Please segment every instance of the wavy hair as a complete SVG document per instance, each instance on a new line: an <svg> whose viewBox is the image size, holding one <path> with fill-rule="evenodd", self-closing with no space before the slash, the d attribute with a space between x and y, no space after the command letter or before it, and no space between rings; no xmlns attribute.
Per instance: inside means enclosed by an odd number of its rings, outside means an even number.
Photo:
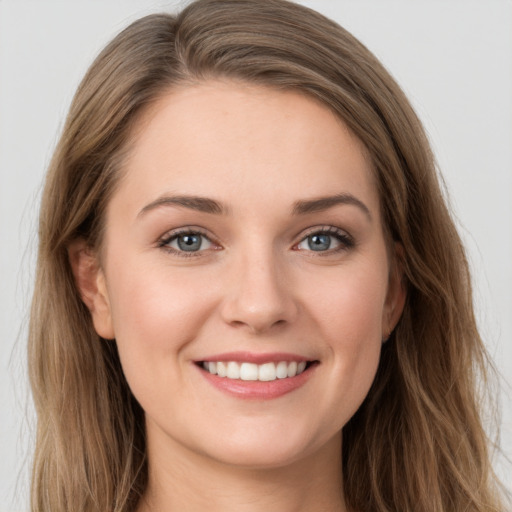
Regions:
<svg viewBox="0 0 512 512"><path fill-rule="evenodd" d="M177 15L155 14L136 21L118 35L97 57L78 88L47 174L40 215L37 275L31 313L28 351L30 379L38 420L31 493L32 512L133 512L148 480L143 411L132 395L124 377L114 341L101 339L95 332L89 311L80 299L68 259L68 247L75 239L85 239L92 248L101 245L105 209L119 178L139 118L158 98L179 86L215 78L227 78L283 90L298 90L330 108L364 144L372 161L386 230L403 248L403 266L408 295L402 318L383 350L376 378L362 406L343 429L343 476L346 501L353 510L369 512L402 511L430 512L449 511L484 512L502 511L490 461L488 441L481 422L479 386L486 383L487 358L474 318L470 278L464 250L445 202L431 149L421 124L400 88L372 53L338 24L311 10L283 0L196 0Z"/></svg>

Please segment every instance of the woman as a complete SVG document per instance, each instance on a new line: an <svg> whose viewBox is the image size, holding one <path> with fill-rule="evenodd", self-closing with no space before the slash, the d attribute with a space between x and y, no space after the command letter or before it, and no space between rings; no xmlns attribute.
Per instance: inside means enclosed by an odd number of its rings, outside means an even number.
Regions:
<svg viewBox="0 0 512 512"><path fill-rule="evenodd" d="M199 0L177 16L153 15L135 22L111 42L94 63L79 87L49 171L41 211L39 261L30 332L30 373L39 420L33 479L32 510L139 510L297 510L376 511L501 510L478 410L476 381L485 371L485 353L475 325L467 265L462 247L441 194L430 149L421 126L404 95L378 61L346 31L313 11L283 1Z"/></svg>

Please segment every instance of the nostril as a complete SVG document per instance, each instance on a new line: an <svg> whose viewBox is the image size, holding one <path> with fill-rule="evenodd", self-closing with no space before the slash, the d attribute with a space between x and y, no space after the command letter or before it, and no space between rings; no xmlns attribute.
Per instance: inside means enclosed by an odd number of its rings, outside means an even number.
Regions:
<svg viewBox="0 0 512 512"><path fill-rule="evenodd" d="M288 320L282 319L274 320L270 318L258 317L246 317L245 320L233 320L229 321L229 325L235 328L241 329L242 328L247 328L249 332L256 333L260 333L267 332L269 329L282 328L288 324Z"/></svg>

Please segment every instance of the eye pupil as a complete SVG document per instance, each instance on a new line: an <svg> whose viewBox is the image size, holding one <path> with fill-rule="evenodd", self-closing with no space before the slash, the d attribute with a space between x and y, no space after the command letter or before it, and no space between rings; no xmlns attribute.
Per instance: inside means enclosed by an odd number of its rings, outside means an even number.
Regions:
<svg viewBox="0 0 512 512"><path fill-rule="evenodd" d="M328 250L331 244L331 239L330 235L324 234L315 234L308 237L308 245L311 250L315 251L319 251Z"/></svg>
<svg viewBox="0 0 512 512"><path fill-rule="evenodd" d="M196 251L200 249L202 240L201 235L191 234L182 235L177 238L178 247L184 251Z"/></svg>

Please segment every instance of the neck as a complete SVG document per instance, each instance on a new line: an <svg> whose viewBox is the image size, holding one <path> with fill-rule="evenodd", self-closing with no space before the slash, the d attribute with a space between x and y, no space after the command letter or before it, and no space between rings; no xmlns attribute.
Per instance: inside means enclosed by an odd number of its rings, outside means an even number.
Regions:
<svg viewBox="0 0 512 512"><path fill-rule="evenodd" d="M341 464L341 434L322 447L319 451L280 467L264 468L241 467L222 463L192 451L167 439L166 449L162 450L162 444L148 438L148 455L149 477L147 490L136 512L204 512L259 512L263 510L274 512L346 512L342 491Z"/></svg>

